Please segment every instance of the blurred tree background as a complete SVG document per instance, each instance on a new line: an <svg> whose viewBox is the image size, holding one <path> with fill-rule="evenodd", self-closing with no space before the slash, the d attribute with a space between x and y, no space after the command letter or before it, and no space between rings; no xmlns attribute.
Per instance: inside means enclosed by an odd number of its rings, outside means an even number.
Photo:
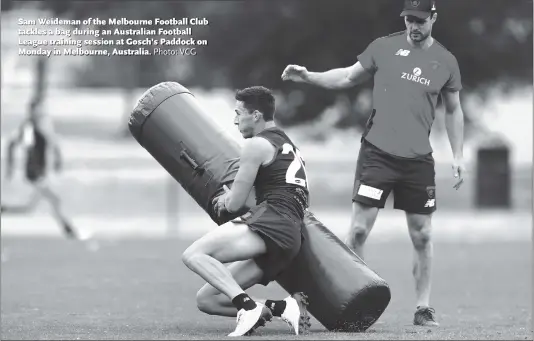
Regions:
<svg viewBox="0 0 534 341"><path fill-rule="evenodd" d="M379 0L225 1L81 1L46 0L39 3L62 18L112 17L134 19L205 17L210 21L207 27L194 27L194 36L208 40L210 44L193 57L157 57L93 58L89 67L80 72L77 85L88 87L121 87L127 90L139 87L149 87L162 81L175 80L189 87L215 88L226 87L231 89L260 84L276 90L280 98L278 120L287 127L315 119L334 104L338 112L335 124L339 127L362 127L372 109L368 97L371 84L343 91L327 91L309 86L281 81L280 75L287 64L300 64L313 71L321 71L351 65L372 40L404 29L404 22L399 16L403 0ZM461 68L464 90L462 95L476 93L484 97L491 86L502 83L510 87L532 85L533 38L532 33L532 0L437 0L438 19L433 32L434 37L455 55ZM2 11L17 5L17 1L2 1Z"/></svg>

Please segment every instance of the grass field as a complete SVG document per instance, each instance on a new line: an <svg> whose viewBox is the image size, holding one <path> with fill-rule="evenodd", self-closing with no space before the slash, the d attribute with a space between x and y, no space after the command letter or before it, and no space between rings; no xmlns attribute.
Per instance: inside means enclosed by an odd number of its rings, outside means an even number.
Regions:
<svg viewBox="0 0 534 341"><path fill-rule="evenodd" d="M234 319L203 315L195 307L195 293L203 283L201 279L187 270L180 260L180 255L191 241L174 238L126 238L101 240L98 252L90 251L81 244L53 237L44 238L3 236L2 290L1 297L2 339L223 339L234 327ZM435 261L432 302L441 326L436 329L411 326L414 308L413 282L410 271L411 247L407 239L385 242L369 241L367 261L390 285L392 292L391 303L378 322L366 332L357 334L328 332L317 320L313 319L311 332L298 338L309 339L505 339L531 340L531 244L529 240L511 242L459 243L437 242L435 246ZM257 332L253 338L270 339L294 339L284 322L276 321ZM265 287L252 288L249 292L262 297L281 298L287 295L276 283Z"/></svg>
<svg viewBox="0 0 534 341"><path fill-rule="evenodd" d="M196 309L195 296L203 281L184 267L179 257L192 240L214 227L194 202L174 183L175 193L169 185L169 176L135 141L109 138L117 133L117 122L83 120L61 120L56 127L62 136L66 160L63 181L57 189L63 197L66 208L77 226L95 233L99 243L98 250L59 238L59 231L44 205L31 215L22 217L2 216L1 311L2 339L221 339L234 329L234 319L204 315ZM386 210L379 217L368 245L366 262L389 283L392 293L391 303L379 321L363 334L330 333L316 320L312 320L312 331L302 339L511 339L532 340L531 220L532 194L531 163L512 170L512 211L474 211L475 178L469 174L461 191L453 191L449 160L443 158L436 167L439 207L435 220L435 260L432 303L442 327L435 329L415 327L411 324L415 307L411 262L412 253L403 216ZM313 211L328 212L317 216L338 236L346 228L350 216L348 212L358 143L354 138L354 144L346 147L346 158L340 162L309 161ZM271 339L294 339L284 322L274 321L251 338ZM253 295L278 299L288 295L274 282L266 288L261 287L250 290ZM16 183L10 189L2 183L2 199L17 201L25 189ZM3 135L11 131L21 117L3 114L0 129ZM168 237L169 219L178 219L181 225L172 238ZM90 106L85 106L87 113L107 114ZM182 193L171 199L169 194Z"/></svg>

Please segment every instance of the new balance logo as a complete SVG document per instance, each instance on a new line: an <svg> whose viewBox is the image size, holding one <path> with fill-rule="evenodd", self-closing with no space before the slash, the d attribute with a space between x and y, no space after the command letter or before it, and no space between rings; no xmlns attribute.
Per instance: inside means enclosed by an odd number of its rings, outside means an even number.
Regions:
<svg viewBox="0 0 534 341"><path fill-rule="evenodd" d="M395 55L406 56L407 56L411 53L410 52L409 50L399 49L396 53Z"/></svg>
<svg viewBox="0 0 534 341"><path fill-rule="evenodd" d="M435 205L435 199L428 199L424 207L426 208L430 207L434 207Z"/></svg>

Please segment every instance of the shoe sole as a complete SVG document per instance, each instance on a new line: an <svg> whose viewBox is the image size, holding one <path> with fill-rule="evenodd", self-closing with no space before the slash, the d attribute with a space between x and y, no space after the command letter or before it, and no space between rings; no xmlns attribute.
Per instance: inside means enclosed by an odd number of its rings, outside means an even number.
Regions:
<svg viewBox="0 0 534 341"><path fill-rule="evenodd" d="M290 296L296 300L300 310L299 325L298 334L300 335L308 332L311 326L310 317L307 310L309 303L308 296L301 292L298 292Z"/></svg>

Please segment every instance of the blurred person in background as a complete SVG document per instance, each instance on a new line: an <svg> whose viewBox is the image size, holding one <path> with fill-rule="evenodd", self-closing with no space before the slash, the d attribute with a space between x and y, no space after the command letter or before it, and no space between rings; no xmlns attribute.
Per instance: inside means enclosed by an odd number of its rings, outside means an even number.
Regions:
<svg viewBox="0 0 534 341"><path fill-rule="evenodd" d="M409 232L414 248L413 274L415 278L416 296L417 303L413 321L414 325L437 326L435 311L429 304L431 287L431 270L433 251L431 236L431 217L436 208L434 162L429 137L440 93L445 107L446 126L453 154L453 175L458 180L454 186L457 190L463 182L463 150L464 116L460 102L459 93L462 87L459 67L455 56L431 36L432 28L437 18L435 0L405 0L402 14L407 30L374 40L358 58L358 62L349 67L335 69L324 72L310 72L304 66L288 65L282 74L282 79L306 83L330 89L343 89L355 86L374 76L373 103L374 107L361 140L353 191L351 225L346 244L363 258L363 246L376 220L379 210L383 208L390 191L394 193L394 208L405 211Z"/></svg>
<svg viewBox="0 0 534 341"><path fill-rule="evenodd" d="M41 199L45 199L51 206L54 217L62 229L65 236L70 239L83 239L66 216L63 208L61 196L53 187L53 175L61 171L63 162L59 144L50 118L42 113L37 100L33 100L30 105L30 111L27 119L23 121L17 130L7 141L7 154L5 178L8 182L12 180L14 171L14 154L17 147L22 147L25 155L24 170L24 177L33 189L27 204L18 206L1 204L1 213L27 213L35 209Z"/></svg>

